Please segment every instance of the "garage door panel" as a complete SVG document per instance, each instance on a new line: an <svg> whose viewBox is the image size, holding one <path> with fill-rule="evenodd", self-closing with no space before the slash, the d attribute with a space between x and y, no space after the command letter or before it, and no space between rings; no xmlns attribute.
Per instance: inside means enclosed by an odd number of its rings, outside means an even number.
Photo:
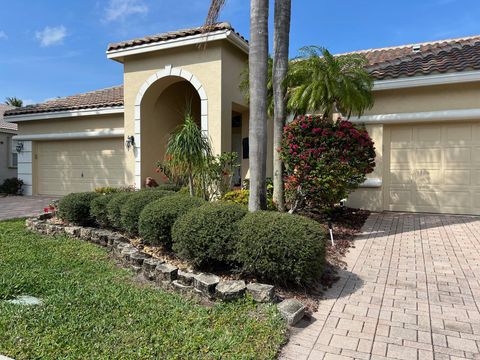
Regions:
<svg viewBox="0 0 480 360"><path fill-rule="evenodd" d="M125 186L125 159L122 139L98 139L96 140L58 141L50 142L38 142L37 147L38 158L37 163L37 179L38 193L45 195L63 195L71 192L90 191L96 187L107 186Z"/></svg>
<svg viewBox="0 0 480 360"><path fill-rule="evenodd" d="M395 211L417 211L474 214L480 214L480 122L471 123L465 122L455 124L447 123L423 125L412 125L392 126L389 130L391 141L389 160L389 173L386 192L386 208Z"/></svg>

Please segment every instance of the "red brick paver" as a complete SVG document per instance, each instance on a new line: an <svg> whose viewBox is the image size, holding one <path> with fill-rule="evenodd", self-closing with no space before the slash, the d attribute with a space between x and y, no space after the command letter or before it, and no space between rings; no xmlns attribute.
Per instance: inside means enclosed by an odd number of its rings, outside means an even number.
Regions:
<svg viewBox="0 0 480 360"><path fill-rule="evenodd" d="M43 209L50 204L53 200L59 197L41 196L8 196L6 197L0 197L0 221L2 220L25 217L36 215L43 213Z"/></svg>
<svg viewBox="0 0 480 360"><path fill-rule="evenodd" d="M402 359L406 360L427 359L480 359L480 217L464 216L419 214L382 213L371 215L347 257L348 269L341 272L341 279L325 295L311 321L302 321L292 332L291 338L281 354L280 359L319 359Z"/></svg>

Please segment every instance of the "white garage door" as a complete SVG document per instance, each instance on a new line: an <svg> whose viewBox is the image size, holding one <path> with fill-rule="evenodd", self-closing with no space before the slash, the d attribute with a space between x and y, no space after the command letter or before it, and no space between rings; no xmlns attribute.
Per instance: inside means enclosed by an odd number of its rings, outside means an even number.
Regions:
<svg viewBox="0 0 480 360"><path fill-rule="evenodd" d="M393 126L386 128L385 139L390 145L389 167L390 171L386 183L385 201L387 209L394 211L411 211L468 214L480 214L480 122L473 123L454 123Z"/></svg>
<svg viewBox="0 0 480 360"><path fill-rule="evenodd" d="M78 140L38 142L37 147L36 182L39 195L64 195L72 192L91 191L96 187L107 186L125 186L125 161L123 143L122 139L97 139L95 140Z"/></svg>

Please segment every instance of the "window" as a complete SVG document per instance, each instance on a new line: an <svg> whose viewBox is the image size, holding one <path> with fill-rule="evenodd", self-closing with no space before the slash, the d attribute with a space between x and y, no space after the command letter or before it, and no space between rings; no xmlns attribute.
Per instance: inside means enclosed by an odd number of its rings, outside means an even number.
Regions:
<svg viewBox="0 0 480 360"><path fill-rule="evenodd" d="M16 150L16 147L18 142L17 140L13 140L11 136L8 139L8 145L9 143L8 150L8 154L9 158L8 161L9 161L8 166L12 168L17 168L18 166L18 154Z"/></svg>

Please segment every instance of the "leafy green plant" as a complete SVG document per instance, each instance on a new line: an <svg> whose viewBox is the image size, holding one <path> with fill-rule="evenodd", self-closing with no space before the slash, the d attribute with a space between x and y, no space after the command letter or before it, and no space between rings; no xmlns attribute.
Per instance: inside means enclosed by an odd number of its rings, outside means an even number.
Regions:
<svg viewBox="0 0 480 360"><path fill-rule="evenodd" d="M92 200L90 209L90 213L91 217L99 226L104 227L110 227L111 225L110 221L108 217L108 212L107 208L109 203L115 196L116 192L104 194L99 196Z"/></svg>
<svg viewBox="0 0 480 360"><path fill-rule="evenodd" d="M90 212L92 201L97 197L102 195L94 192L84 192L82 193L72 193L67 195L60 200L58 206L58 217L70 223L78 225L91 225L93 222Z"/></svg>
<svg viewBox="0 0 480 360"><path fill-rule="evenodd" d="M191 210L205 204L205 200L197 197L191 197L187 195L181 195L178 194L159 199L147 205L141 212L139 220L139 235L148 243L158 245L163 245L170 249L172 244L171 229L176 219Z"/></svg>
<svg viewBox="0 0 480 360"><path fill-rule="evenodd" d="M235 203L240 204L246 206L248 206L249 196L249 190L247 189L237 189L226 193L222 198L223 201ZM276 208L273 202L273 201L272 197L267 195L267 209L270 210L275 210Z"/></svg>
<svg viewBox="0 0 480 360"><path fill-rule="evenodd" d="M211 156L207 158L204 166L196 172L194 180L198 195L210 201L220 198L233 188L233 183L235 170L240 166L238 163L238 154L235 152L226 152L216 156Z"/></svg>
<svg viewBox="0 0 480 360"><path fill-rule="evenodd" d="M0 193L11 195L21 195L23 192L23 184L24 184L23 180L16 178L9 178L4 180L4 181L0 187Z"/></svg>
<svg viewBox="0 0 480 360"><path fill-rule="evenodd" d="M138 225L141 212L146 205L163 197L174 194L174 192L162 190L151 189L149 190L144 190L133 193L130 197L126 198L125 203L120 207L121 228L129 234L132 235L138 235Z"/></svg>
<svg viewBox="0 0 480 360"><path fill-rule="evenodd" d="M131 192L136 191L135 187L133 186L125 186L123 187L99 187L95 188L95 192L103 194L117 193L120 192Z"/></svg>
<svg viewBox="0 0 480 360"><path fill-rule="evenodd" d="M234 247L238 234L237 222L245 215L247 211L244 207L237 204L225 203L217 202L219 203L208 203L198 208L192 209L184 215L177 219L172 228L173 249L180 257L190 261L194 265L198 267L215 266L215 265L229 263L233 257Z"/></svg>
<svg viewBox="0 0 480 360"><path fill-rule="evenodd" d="M244 273L250 274L265 280L283 284L289 283L308 284L319 278L322 273L325 261L325 245L326 233L324 228L318 223L302 216L276 212L260 211L248 214L238 223L239 235L236 245L235 258L241 265Z"/></svg>
<svg viewBox="0 0 480 360"><path fill-rule="evenodd" d="M359 127L346 120L340 120L336 122L317 116L302 116L285 126L280 153L285 165L285 186L287 198L291 205L292 212L306 205L313 207L332 207L347 195L366 179L366 174L371 173L375 165L375 150L373 142L365 128Z"/></svg>
<svg viewBox="0 0 480 360"><path fill-rule="evenodd" d="M180 126L170 136L167 145L165 160L168 166L173 175L180 176L185 176L188 180L190 195L195 196L194 181L194 174L204 167L209 156L211 156L211 148L209 139L201 130L195 122L191 113L188 109L185 114L184 123Z"/></svg>
<svg viewBox="0 0 480 360"><path fill-rule="evenodd" d="M334 112L341 113L348 117L352 114L362 115L365 111L373 106L373 80L366 68L367 60L362 54L351 54L340 56L334 56L327 49L314 46L309 46L301 49L301 56L290 62L288 74L285 80L288 96L287 107L291 113L299 115L310 113L322 114L326 118L332 119Z"/></svg>

